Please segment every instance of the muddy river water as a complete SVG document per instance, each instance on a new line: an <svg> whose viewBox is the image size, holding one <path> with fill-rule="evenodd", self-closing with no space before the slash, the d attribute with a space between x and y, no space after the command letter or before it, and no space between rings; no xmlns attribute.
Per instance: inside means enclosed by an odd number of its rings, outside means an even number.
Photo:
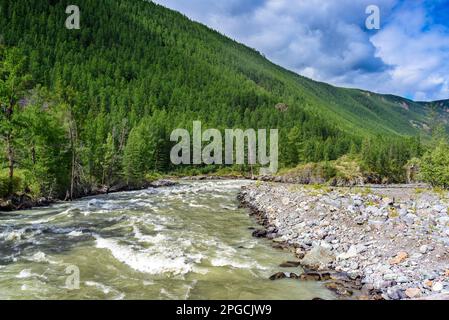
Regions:
<svg viewBox="0 0 449 320"><path fill-rule="evenodd" d="M258 226L246 210L238 208L236 197L240 187L251 182L239 181L208 181L188 182L172 187L113 194L58 204L48 208L0 214L0 299L310 299L318 297L327 299L334 298L320 283L289 280L270 281L269 277L274 273L293 270L278 268L281 262L294 259L292 254L273 249L269 240L252 238L250 228Z"/></svg>

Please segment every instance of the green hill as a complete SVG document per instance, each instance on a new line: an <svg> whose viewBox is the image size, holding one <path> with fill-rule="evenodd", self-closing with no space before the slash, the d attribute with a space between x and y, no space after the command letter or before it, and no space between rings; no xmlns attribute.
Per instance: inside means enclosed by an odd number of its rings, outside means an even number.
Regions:
<svg viewBox="0 0 449 320"><path fill-rule="evenodd" d="M31 75L33 90L25 92L18 104L24 111L28 105L38 104L38 115L28 116L28 121L44 116L54 120L61 131L56 154L59 158L57 168L49 168L42 159L40 176L32 175L40 193L52 191L61 194L67 190L68 179L75 180L77 186L112 183L125 178L128 182L142 178L144 174L177 170L167 161L171 144L168 138L173 128L190 128L193 120L202 120L205 127L228 128L279 128L281 133L280 147L282 166L294 166L299 163L336 159L348 153L361 152L364 141L372 139L374 145L388 146L390 157L394 152L401 153L401 161L415 155L408 146L417 144L404 137L428 134L436 116L446 118L447 103L421 103L394 96L376 94L361 90L339 88L305 78L272 63L261 54L175 12L147 1L76 0L81 12L81 30L65 29L66 8L72 1L0 0L0 38L5 50L17 47L26 59L24 70ZM26 176L35 171L38 161L29 153L40 149L29 144L29 138L17 145L16 168L24 170ZM48 153L49 134L33 143L47 143L40 150ZM3 168L9 167L6 155L2 160ZM39 128L34 134L43 135Z"/></svg>

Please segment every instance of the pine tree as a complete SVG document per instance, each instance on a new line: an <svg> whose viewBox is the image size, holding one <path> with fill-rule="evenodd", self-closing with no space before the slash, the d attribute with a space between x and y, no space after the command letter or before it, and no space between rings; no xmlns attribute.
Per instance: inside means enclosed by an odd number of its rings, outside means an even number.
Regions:
<svg viewBox="0 0 449 320"><path fill-rule="evenodd" d="M132 129L130 133L124 150L123 163L123 170L124 176L128 184L138 183L143 180L146 172L146 167L148 159L145 154L147 148L145 144L142 127L139 126Z"/></svg>
<svg viewBox="0 0 449 320"><path fill-rule="evenodd" d="M103 149L102 147L104 153L102 165L103 169L103 175L102 184L106 184L109 186L113 177L115 168L115 160L116 150L114 140L111 133L109 133L107 137L106 142L103 146Z"/></svg>

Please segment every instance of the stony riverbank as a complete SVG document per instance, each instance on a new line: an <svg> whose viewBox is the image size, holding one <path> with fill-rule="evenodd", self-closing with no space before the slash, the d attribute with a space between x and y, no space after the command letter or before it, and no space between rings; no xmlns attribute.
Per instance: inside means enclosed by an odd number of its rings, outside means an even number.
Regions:
<svg viewBox="0 0 449 320"><path fill-rule="evenodd" d="M276 242L278 246L286 245L293 248L303 267L309 270L316 270L320 272L308 274L319 280L328 279L344 275L352 281L352 286L362 293L358 296L391 300L429 298L449 298L449 198L447 193L436 193L429 190L400 186L376 189L315 187L286 184L259 183L243 188L239 196L240 201L259 217L266 229L255 232L254 236L265 236ZM346 295L349 292L331 283L330 288Z"/></svg>

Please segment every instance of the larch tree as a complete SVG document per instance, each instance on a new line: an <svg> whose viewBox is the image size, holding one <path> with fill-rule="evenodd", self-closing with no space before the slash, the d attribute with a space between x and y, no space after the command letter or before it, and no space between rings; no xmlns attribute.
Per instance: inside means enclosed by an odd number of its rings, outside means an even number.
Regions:
<svg viewBox="0 0 449 320"><path fill-rule="evenodd" d="M0 116L0 137L4 145L6 157L8 164L8 175L9 179L8 188L8 194L13 194L14 172L16 161L15 154L16 134L20 128L15 114L19 107L20 99L24 98L26 91L29 87L31 80L31 76L26 73L26 58L18 48L0 48L0 107L1 111Z"/></svg>

